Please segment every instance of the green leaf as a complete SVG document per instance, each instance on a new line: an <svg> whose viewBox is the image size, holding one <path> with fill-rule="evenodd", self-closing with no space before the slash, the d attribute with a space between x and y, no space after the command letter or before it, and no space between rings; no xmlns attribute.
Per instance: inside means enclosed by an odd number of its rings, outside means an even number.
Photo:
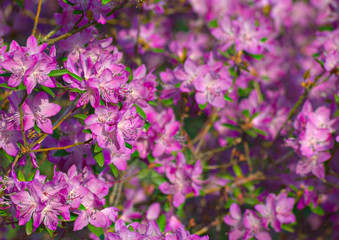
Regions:
<svg viewBox="0 0 339 240"><path fill-rule="evenodd" d="M207 101L205 104L199 104L199 109L204 110L206 107L208 103Z"/></svg>
<svg viewBox="0 0 339 240"><path fill-rule="evenodd" d="M248 129L244 131L246 132L245 133L250 136L254 138L258 137L257 136L257 134L254 130L253 132L253 129Z"/></svg>
<svg viewBox="0 0 339 240"><path fill-rule="evenodd" d="M250 111L247 109L246 109L242 111L242 113L245 117L250 118Z"/></svg>
<svg viewBox="0 0 339 240"><path fill-rule="evenodd" d="M281 230L282 229L289 232L294 233L294 230L292 226L286 224L282 224L281 226Z"/></svg>
<svg viewBox="0 0 339 240"><path fill-rule="evenodd" d="M150 128L151 124L149 122L145 122L144 128L146 129L144 130L148 130Z"/></svg>
<svg viewBox="0 0 339 240"><path fill-rule="evenodd" d="M142 108L135 104L134 105L136 108L136 110L140 116L141 117L144 119L147 119L146 113L144 112Z"/></svg>
<svg viewBox="0 0 339 240"><path fill-rule="evenodd" d="M84 80L79 76L74 73L73 73L69 71L68 70L68 74L74 78L80 81Z"/></svg>
<svg viewBox="0 0 339 240"><path fill-rule="evenodd" d="M264 131L260 129L256 128L252 128L252 130L259 134L263 136L267 136L267 133Z"/></svg>
<svg viewBox="0 0 339 240"><path fill-rule="evenodd" d="M103 229L98 227L93 226L92 224L88 224L88 229L94 234L98 237L99 237L104 234Z"/></svg>
<svg viewBox="0 0 339 240"><path fill-rule="evenodd" d="M82 204L80 204L78 210L86 210L86 207Z"/></svg>
<svg viewBox="0 0 339 240"><path fill-rule="evenodd" d="M66 69L60 69L58 70L53 70L47 75L50 77L56 77L64 75L69 73L70 72Z"/></svg>
<svg viewBox="0 0 339 240"><path fill-rule="evenodd" d="M53 237L55 230L53 230L49 229L46 225L45 227L51 238L53 238Z"/></svg>
<svg viewBox="0 0 339 240"><path fill-rule="evenodd" d="M161 232L164 232L166 224L166 218L165 214L163 214L157 219L157 223Z"/></svg>
<svg viewBox="0 0 339 240"><path fill-rule="evenodd" d="M13 74L9 72L4 73L0 74L1 77L9 77Z"/></svg>
<svg viewBox="0 0 339 240"><path fill-rule="evenodd" d="M132 149L132 145L128 144L130 143L125 142L125 146L130 149Z"/></svg>
<svg viewBox="0 0 339 240"><path fill-rule="evenodd" d="M21 168L18 172L18 173L17 177L19 181L26 181L24 175L21 170Z"/></svg>
<svg viewBox="0 0 339 240"><path fill-rule="evenodd" d="M239 130L238 127L231 124L225 123L226 124L221 124L224 126L229 128L233 130Z"/></svg>
<svg viewBox="0 0 339 240"><path fill-rule="evenodd" d="M97 141L93 148L94 153L98 153L102 151L103 150L100 146L99 148Z"/></svg>
<svg viewBox="0 0 339 240"><path fill-rule="evenodd" d="M152 168L151 172L152 182L157 186L161 186L159 185L166 181L166 180L162 175L158 173L154 170Z"/></svg>
<svg viewBox="0 0 339 240"><path fill-rule="evenodd" d="M7 88L8 89L15 90L17 89L9 86L8 85L7 83L2 83L1 85L0 83L0 87Z"/></svg>
<svg viewBox="0 0 339 240"><path fill-rule="evenodd" d="M128 228L130 232L134 232L134 230L133 226L129 225L131 226L128 226Z"/></svg>
<svg viewBox="0 0 339 240"><path fill-rule="evenodd" d="M41 85L41 89L45 92L50 95L54 98L55 98L55 95L53 91L49 88L45 86Z"/></svg>
<svg viewBox="0 0 339 240"><path fill-rule="evenodd" d="M260 60L264 58L265 56L262 54L250 54L252 53L245 52L245 54L257 60Z"/></svg>
<svg viewBox="0 0 339 240"><path fill-rule="evenodd" d="M59 150L54 153L53 156L58 157L63 157L69 155L70 153L63 149L61 150Z"/></svg>
<svg viewBox="0 0 339 240"><path fill-rule="evenodd" d="M324 215L324 211L322 207L318 205L315 209L313 206L310 206L310 210L314 213L318 215L323 216Z"/></svg>
<svg viewBox="0 0 339 240"><path fill-rule="evenodd" d="M114 164L110 164L110 167L112 172L115 178L116 177L117 179L118 175L118 170Z"/></svg>
<svg viewBox="0 0 339 240"><path fill-rule="evenodd" d="M99 153L93 156L96 161L100 167L103 167L104 165L104 161L105 163L104 157L102 152Z"/></svg>
<svg viewBox="0 0 339 240"><path fill-rule="evenodd" d="M80 15L84 13L84 11L82 10L75 10L71 13L74 15Z"/></svg>
<svg viewBox="0 0 339 240"><path fill-rule="evenodd" d="M41 131L39 127L35 125L34 126L33 125L34 129L37 133L41 133Z"/></svg>
<svg viewBox="0 0 339 240"><path fill-rule="evenodd" d="M91 130L89 129L85 129L81 132L92 134Z"/></svg>
<svg viewBox="0 0 339 240"><path fill-rule="evenodd" d="M31 235L33 231L33 221L31 218L30 221L25 224L25 230L27 235Z"/></svg>
<svg viewBox="0 0 339 240"><path fill-rule="evenodd" d="M215 19L213 20L208 23L208 27L211 28L218 28L218 23L217 19Z"/></svg>
<svg viewBox="0 0 339 240"><path fill-rule="evenodd" d="M4 210L0 210L0 216L4 217L9 216L10 216L9 212L8 212Z"/></svg>
<svg viewBox="0 0 339 240"><path fill-rule="evenodd" d="M153 101L151 101L148 102L150 105L157 106L157 103Z"/></svg>
<svg viewBox="0 0 339 240"><path fill-rule="evenodd" d="M102 4L104 5L112 1L113 0L101 0Z"/></svg>
<svg viewBox="0 0 339 240"><path fill-rule="evenodd" d="M234 102L233 99L228 96L228 94L227 92L224 96L224 99L229 102Z"/></svg>
<svg viewBox="0 0 339 240"><path fill-rule="evenodd" d="M164 49L160 48L151 48L148 50L156 53L163 53L166 51Z"/></svg>
<svg viewBox="0 0 339 240"><path fill-rule="evenodd" d="M237 177L239 177L243 176L242 170L241 169L239 165L235 164L232 166L234 172Z"/></svg>
<svg viewBox="0 0 339 240"><path fill-rule="evenodd" d="M36 173L37 169L34 169L30 176L28 177L27 181L32 181L33 180Z"/></svg>
<svg viewBox="0 0 339 240"><path fill-rule="evenodd" d="M168 106L173 104L173 99L171 98L169 99L163 99L162 102L163 105Z"/></svg>
<svg viewBox="0 0 339 240"><path fill-rule="evenodd" d="M147 177L148 176L150 172L148 168L144 168L146 169L142 169L138 174L138 177L139 179L143 179Z"/></svg>
<svg viewBox="0 0 339 240"><path fill-rule="evenodd" d="M2 149L0 151L0 155L3 156L4 156L11 162L13 162L14 158L14 157L8 154Z"/></svg>
<svg viewBox="0 0 339 240"><path fill-rule="evenodd" d="M76 114L74 115L73 116L73 117L78 118L84 120L88 117L86 114Z"/></svg>

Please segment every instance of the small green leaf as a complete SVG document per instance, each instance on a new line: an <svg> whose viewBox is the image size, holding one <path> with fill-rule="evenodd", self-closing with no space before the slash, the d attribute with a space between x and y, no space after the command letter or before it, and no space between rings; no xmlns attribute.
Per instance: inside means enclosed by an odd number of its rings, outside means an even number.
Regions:
<svg viewBox="0 0 339 240"><path fill-rule="evenodd" d="M74 73L73 73L69 71L68 70L68 74L72 77L80 81L84 80L79 76Z"/></svg>
<svg viewBox="0 0 339 240"><path fill-rule="evenodd" d="M148 102L150 105L157 106L157 103L153 101L151 101Z"/></svg>
<svg viewBox="0 0 339 240"><path fill-rule="evenodd" d="M129 225L131 226L128 226L128 228L130 232L134 232L134 230L133 226Z"/></svg>
<svg viewBox="0 0 339 240"><path fill-rule="evenodd" d="M78 118L84 120L88 117L86 114L76 114L74 115L73 116L73 117Z"/></svg>
<svg viewBox="0 0 339 240"><path fill-rule="evenodd" d="M11 162L13 162L14 158L14 157L8 154L2 149L0 151L0 155L3 156L4 156Z"/></svg>
<svg viewBox="0 0 339 240"><path fill-rule="evenodd" d="M208 27L211 28L218 28L218 23L217 19L215 19L213 20L208 23Z"/></svg>
<svg viewBox="0 0 339 240"><path fill-rule="evenodd" d="M89 129L85 129L81 132L92 134L91 130Z"/></svg>
<svg viewBox="0 0 339 240"><path fill-rule="evenodd" d="M234 172L237 177L239 177L243 176L242 170L241 169L239 165L235 164L232 166Z"/></svg>
<svg viewBox="0 0 339 240"><path fill-rule="evenodd" d="M49 229L47 226L45 227L51 238L53 238L53 237L55 230L53 230Z"/></svg>
<svg viewBox="0 0 339 240"><path fill-rule="evenodd" d="M21 170L21 168L18 172L18 173L17 177L19 181L26 181L24 175Z"/></svg>
<svg viewBox="0 0 339 240"><path fill-rule="evenodd" d="M31 235L33 231L33 221L31 218L30 221L25 224L25 230L27 235Z"/></svg>
<svg viewBox="0 0 339 240"><path fill-rule="evenodd" d="M100 167L103 167L104 165L105 160L102 152L99 153L94 156L93 156L96 161Z"/></svg>
<svg viewBox="0 0 339 240"><path fill-rule="evenodd" d="M0 216L4 217L9 216L10 216L9 212L8 212L4 210L0 210Z"/></svg>
<svg viewBox="0 0 339 240"><path fill-rule="evenodd" d="M61 150L59 150L54 153L53 156L58 157L63 157L69 155L70 153L63 149Z"/></svg>
<svg viewBox="0 0 339 240"><path fill-rule="evenodd" d="M313 206L310 206L310 210L314 213L318 215L323 216L324 215L324 211L322 207L318 205L315 209Z"/></svg>
<svg viewBox="0 0 339 240"><path fill-rule="evenodd" d="M82 204L80 204L78 210L86 210L86 207Z"/></svg>
<svg viewBox="0 0 339 240"><path fill-rule="evenodd" d="M75 10L71 13L74 15L80 15L84 13L84 11L82 10Z"/></svg>
<svg viewBox="0 0 339 240"><path fill-rule="evenodd" d="M164 106L168 106L173 104L173 99L171 98L167 99L162 99L162 103Z"/></svg>
<svg viewBox="0 0 339 240"><path fill-rule="evenodd" d="M165 214L163 214L157 219L157 223L161 232L164 232L166 224L166 218Z"/></svg>
<svg viewBox="0 0 339 240"><path fill-rule="evenodd" d="M292 226L286 224L282 224L281 226L281 230L282 229L289 232L294 233L294 230Z"/></svg>
<svg viewBox="0 0 339 240"><path fill-rule="evenodd" d="M104 234L103 229L98 227L93 226L92 224L88 224L88 229L94 234L98 237L99 237Z"/></svg>
<svg viewBox="0 0 339 240"><path fill-rule="evenodd" d="M115 178L116 177L117 179L119 172L118 174L118 170L114 164L110 164L110 167L112 172Z"/></svg>
<svg viewBox="0 0 339 240"><path fill-rule="evenodd" d="M55 97L55 95L53 91L49 88L45 86L41 85L42 90L53 97L54 99Z"/></svg>
<svg viewBox="0 0 339 240"><path fill-rule="evenodd" d="M144 130L148 130L150 128L151 124L149 122L145 122L144 128L146 129Z"/></svg>
<svg viewBox="0 0 339 240"><path fill-rule="evenodd" d="M234 102L233 99L228 96L228 94L227 92L224 96L224 99L229 102Z"/></svg>
<svg viewBox="0 0 339 240"><path fill-rule="evenodd" d="M148 50L156 53L163 53L166 51L164 49L160 48L151 48Z"/></svg>
<svg viewBox="0 0 339 240"><path fill-rule="evenodd" d="M256 132L252 129L249 129L245 130L245 133L253 138L256 138L258 136Z"/></svg>
<svg viewBox="0 0 339 240"><path fill-rule="evenodd" d="M125 142L125 146L130 149L132 149L132 145L128 144L130 143Z"/></svg>
<svg viewBox="0 0 339 240"><path fill-rule="evenodd" d="M102 4L104 5L112 1L113 0L101 0Z"/></svg>
<svg viewBox="0 0 339 240"><path fill-rule="evenodd" d="M53 70L47 75L50 77L56 77L64 75L69 73L70 72L66 69L60 69L58 70Z"/></svg>
<svg viewBox="0 0 339 240"><path fill-rule="evenodd" d="M4 73L0 74L1 77L9 77L13 74L9 72Z"/></svg>
<svg viewBox="0 0 339 240"><path fill-rule="evenodd" d="M263 136L267 136L267 133L264 131L260 129L256 128L252 128L252 130L259 134Z"/></svg>
<svg viewBox="0 0 339 240"><path fill-rule="evenodd" d="M34 129L37 133L41 133L41 131L39 127L35 125L34 126L33 125Z"/></svg>
<svg viewBox="0 0 339 240"><path fill-rule="evenodd" d="M140 116L141 117L144 119L147 119L146 113L144 112L142 108L135 104L134 105L136 108L136 110Z"/></svg>
<svg viewBox="0 0 339 240"><path fill-rule="evenodd" d="M204 110L206 107L208 103L207 101L205 104L199 104L199 109Z"/></svg>
<svg viewBox="0 0 339 240"><path fill-rule="evenodd" d="M146 178L149 174L150 172L148 168L144 169L142 169L138 174L138 178L141 179L142 179Z"/></svg>
<svg viewBox="0 0 339 240"><path fill-rule="evenodd" d="M226 124L221 124L224 126L229 128L233 130L239 130L238 127L231 124L225 123Z"/></svg>
<svg viewBox="0 0 339 240"><path fill-rule="evenodd" d="M94 146L94 150L93 148L94 153L98 153L102 151L103 150L100 146L99 148L97 141L95 145Z"/></svg>
<svg viewBox="0 0 339 240"><path fill-rule="evenodd" d="M36 173L37 169L34 169L30 176L28 177L27 181L32 181L33 180Z"/></svg>

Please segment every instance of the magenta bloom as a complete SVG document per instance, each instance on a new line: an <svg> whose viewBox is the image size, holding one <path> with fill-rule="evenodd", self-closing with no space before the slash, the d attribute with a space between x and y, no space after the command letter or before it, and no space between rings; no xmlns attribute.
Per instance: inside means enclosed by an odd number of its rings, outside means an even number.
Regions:
<svg viewBox="0 0 339 240"><path fill-rule="evenodd" d="M5 59L0 65L1 66L12 73L12 74L8 81L8 85L12 87L16 87L23 81L25 86L27 87L27 93L30 94L36 85L38 83L47 87L56 87L54 80L48 76L48 73L56 68L56 52L54 46L51 48L49 56L43 52L47 45L47 44L38 45L36 38L34 36L30 36L27 40L26 47L21 47L14 41L11 43L9 51L4 55Z"/></svg>
<svg viewBox="0 0 339 240"><path fill-rule="evenodd" d="M173 205L178 208L185 200L185 195L191 192L193 192L195 196L199 195L199 192L201 188L202 181L198 179L202 173L202 169L201 162L197 161L194 166L185 163L185 159L183 154L180 151L177 156L177 162L176 166L168 166L166 169L166 175L170 182L170 183L166 182L162 183L158 188L165 194L174 194L173 199Z"/></svg>
<svg viewBox="0 0 339 240"><path fill-rule="evenodd" d="M288 198L286 192L282 192L277 196L274 194L269 194L266 199L266 204L259 204L255 206L255 209L262 215L263 219L263 224L266 228L270 223L272 227L276 232L281 232L281 223L292 223L295 221L295 217L292 211L294 204L294 198Z"/></svg>
<svg viewBox="0 0 339 240"><path fill-rule="evenodd" d="M35 96L34 100L27 99L23 105L24 117L24 129L25 131L34 127L35 122L39 128L43 131L52 135L53 131L53 126L51 120L48 118L55 115L62 109L58 104L49 103L48 95L44 92L40 92Z"/></svg>
<svg viewBox="0 0 339 240"><path fill-rule="evenodd" d="M230 232L229 233L229 239L232 240L236 240L241 238L244 234L244 229L242 221L243 219L240 208L236 203L232 203L230 207L230 214L225 216L224 218L224 222L232 227Z"/></svg>

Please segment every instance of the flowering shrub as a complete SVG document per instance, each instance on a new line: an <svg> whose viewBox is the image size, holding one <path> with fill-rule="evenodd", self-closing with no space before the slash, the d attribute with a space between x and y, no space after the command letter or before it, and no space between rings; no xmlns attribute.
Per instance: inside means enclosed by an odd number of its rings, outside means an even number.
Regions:
<svg viewBox="0 0 339 240"><path fill-rule="evenodd" d="M339 35L339 1L269 0L52 0L3 0L0 9L0 213L1 239L23 239L29 235L33 239L184 240L231 239L339 239L339 233Z"/></svg>

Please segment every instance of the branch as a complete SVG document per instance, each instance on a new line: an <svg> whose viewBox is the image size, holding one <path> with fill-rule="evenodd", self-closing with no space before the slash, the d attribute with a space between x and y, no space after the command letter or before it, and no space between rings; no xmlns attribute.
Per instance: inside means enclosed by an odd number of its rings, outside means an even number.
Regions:
<svg viewBox="0 0 339 240"><path fill-rule="evenodd" d="M93 22L88 22L88 23L84 25L79 28L71 30L71 31L60 36L49 40L47 43L49 45L51 45L58 41L66 39L75 34L82 31L83 30L87 28L96 24L98 23L95 21L91 21ZM107 17L108 17L125 6L127 4L128 0L125 0L111 10L106 16Z"/></svg>
<svg viewBox="0 0 339 240"><path fill-rule="evenodd" d="M25 92L25 95L20 103L18 107L19 107L20 119L20 125L23 139L24 145L24 149L26 149L27 145L27 140L24 129L23 120L23 113L22 106L25 101L27 97L27 92Z"/></svg>
<svg viewBox="0 0 339 240"><path fill-rule="evenodd" d="M44 152L56 150L62 150L70 148L77 146L86 144L90 143L93 139L92 138L88 140L83 142L79 142L74 144L62 147L45 148L34 150L29 151L31 152Z"/></svg>
<svg viewBox="0 0 339 240"><path fill-rule="evenodd" d="M38 6L37 13L35 17L34 26L32 31L32 35L35 36L36 31L39 18L41 9L42 0L39 0Z"/></svg>

